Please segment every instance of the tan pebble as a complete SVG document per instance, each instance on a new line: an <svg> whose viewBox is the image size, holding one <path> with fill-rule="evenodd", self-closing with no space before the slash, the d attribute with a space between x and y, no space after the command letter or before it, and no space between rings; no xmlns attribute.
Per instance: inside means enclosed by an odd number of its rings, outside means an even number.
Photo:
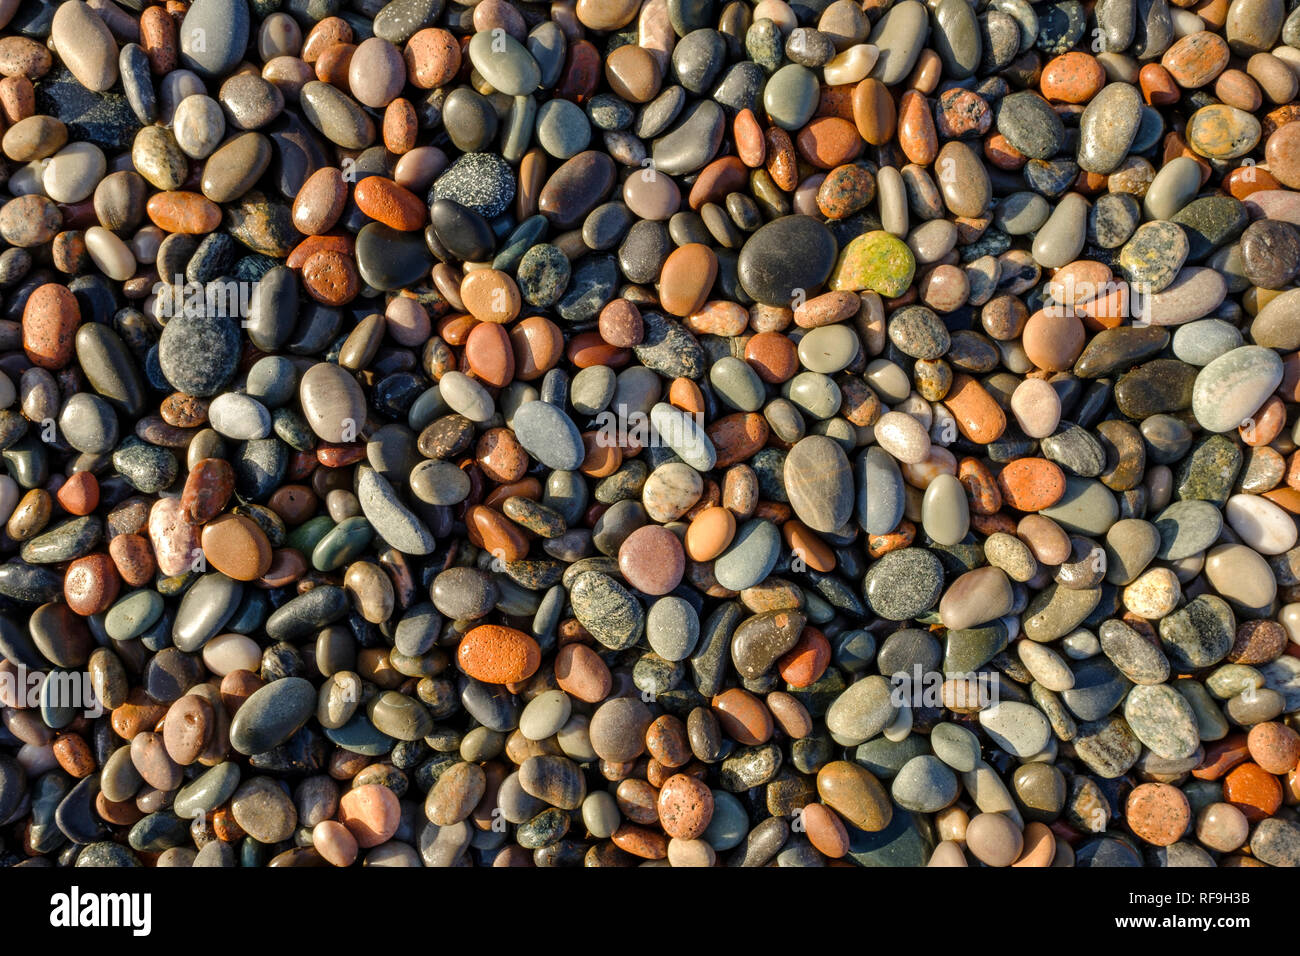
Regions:
<svg viewBox="0 0 1300 956"><path fill-rule="evenodd" d="M1068 535L1055 521L1042 515L1030 514L1021 519L1016 528L1016 535L1027 544L1037 560L1045 565L1052 566L1059 565L1069 557L1071 547Z"/></svg>
<svg viewBox="0 0 1300 956"><path fill-rule="evenodd" d="M1169 568L1154 568L1145 572L1125 588L1122 595L1124 606L1131 612L1147 620L1158 620L1171 613L1177 606L1182 594L1177 576Z"/></svg>
<svg viewBox="0 0 1300 956"><path fill-rule="evenodd" d="M1051 435L1059 423L1061 415L1061 404L1059 396L1054 387L1044 379L1027 378L1017 386L1011 397L1010 408L1021 430L1030 438L1043 438Z"/></svg>
<svg viewBox="0 0 1300 956"><path fill-rule="evenodd" d="M875 425L874 432L877 444L895 458L902 462L915 464L925 461L930 454L931 444L928 433L923 425L915 418L903 412L890 411L882 415Z"/></svg>
<svg viewBox="0 0 1300 956"><path fill-rule="evenodd" d="M334 866L343 867L350 866L356 859L358 852L358 842L346 826L336 820L325 820L316 824L312 831L312 844L321 855Z"/></svg>
<svg viewBox="0 0 1300 956"><path fill-rule="evenodd" d="M675 837L669 840L667 850L667 859L672 867L710 867L716 864L716 853L710 844L702 839L680 839Z"/></svg>
<svg viewBox="0 0 1300 956"><path fill-rule="evenodd" d="M809 840L818 851L829 858L837 859L848 853L849 843L847 831L838 815L823 804L819 803L811 803L803 808L802 821Z"/></svg>
<svg viewBox="0 0 1300 956"><path fill-rule="evenodd" d="M986 813L978 814L972 818L967 828L966 840L970 852L987 865L994 867L1008 867L1019 858L1024 845L1024 837L1020 829L1011 818L1001 813Z"/></svg>
<svg viewBox="0 0 1300 956"><path fill-rule="evenodd" d="M950 841L944 841L937 846L931 856L927 867L968 867L968 863L960 845Z"/></svg>
<svg viewBox="0 0 1300 956"><path fill-rule="evenodd" d="M1196 838L1206 847L1211 850L1224 853L1235 851L1243 845L1249 837L1250 825L1244 813L1233 804L1221 802L1216 802L1204 807L1198 815L1196 825Z"/></svg>

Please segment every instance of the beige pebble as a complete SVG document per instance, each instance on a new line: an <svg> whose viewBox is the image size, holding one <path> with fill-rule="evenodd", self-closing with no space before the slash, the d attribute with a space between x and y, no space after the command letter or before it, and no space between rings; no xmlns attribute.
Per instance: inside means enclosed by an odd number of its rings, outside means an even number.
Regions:
<svg viewBox="0 0 1300 956"><path fill-rule="evenodd" d="M890 411L881 416L874 426L874 435L881 448L900 461L913 464L925 461L930 452L931 444L930 438L924 426L915 418L902 412Z"/></svg>
<svg viewBox="0 0 1300 956"><path fill-rule="evenodd" d="M1030 378L1024 380L1015 388L1010 400L1011 411L1022 431L1030 438L1043 438L1051 435L1059 423L1061 415L1061 404L1059 396L1054 387L1044 379Z"/></svg>
<svg viewBox="0 0 1300 956"><path fill-rule="evenodd" d="M710 844L702 839L682 839L674 837L669 840L667 849L668 861L672 867L712 867L716 861L716 853Z"/></svg>
<svg viewBox="0 0 1300 956"><path fill-rule="evenodd" d="M323 858L335 866L343 867L350 866L356 859L358 851L358 841L343 824L335 820L325 820L316 824L311 833L312 844Z"/></svg>
<svg viewBox="0 0 1300 956"><path fill-rule="evenodd" d="M203 646L202 655L204 663L211 672L222 677L236 670L244 670L255 672L259 669L262 655L261 648L253 639L245 635L236 633L226 633L213 638Z"/></svg>
<svg viewBox="0 0 1300 956"><path fill-rule="evenodd" d="M43 162L42 183L45 193L50 199L60 203L77 203L89 197L106 172L107 162L103 152L93 143L78 142L70 144Z"/></svg>
<svg viewBox="0 0 1300 956"><path fill-rule="evenodd" d="M879 49L870 43L860 43L852 46L837 55L823 67L823 75L828 86L837 86L857 83L866 77L875 65L879 56Z"/></svg>
<svg viewBox="0 0 1300 956"><path fill-rule="evenodd" d="M1196 824L1196 835L1198 840L1209 849L1225 853L1234 851L1244 844L1249 836L1250 826L1244 813L1231 803L1217 802L1205 807L1198 816Z"/></svg>
<svg viewBox="0 0 1300 956"><path fill-rule="evenodd" d="M1205 571L1207 580L1220 595L1245 607L1258 608L1270 606L1277 594L1277 582L1272 569L1260 554L1247 546L1239 544L1229 544L1212 548L1206 556Z"/></svg>
<svg viewBox="0 0 1300 956"><path fill-rule="evenodd" d="M136 273L136 259L131 250L123 240L115 234L100 226L93 226L86 230L84 236L87 252L97 268L109 278L118 281L125 281Z"/></svg>
<svg viewBox="0 0 1300 956"><path fill-rule="evenodd" d="M935 824L937 834L942 841L954 841L961 844L965 843L966 833L970 818L968 813L959 806L950 806L935 814Z"/></svg>
<svg viewBox="0 0 1300 956"><path fill-rule="evenodd" d="M984 812L977 815L972 819L967 829L967 845L971 853L992 868L1009 866L1018 859L1024 846L1024 837L1018 825L1005 814Z"/></svg>
<svg viewBox="0 0 1300 956"><path fill-rule="evenodd" d="M1295 546L1297 539L1297 529L1294 518L1280 507L1267 499L1255 495L1237 494L1229 498L1225 506L1224 512L1227 523L1243 542L1264 555L1281 554Z"/></svg>
<svg viewBox="0 0 1300 956"><path fill-rule="evenodd" d="M1070 667L1050 646L1029 640L1020 640L1015 644L1020 659L1036 681L1048 690L1058 693L1071 689L1074 685L1074 674Z"/></svg>
<svg viewBox="0 0 1300 956"><path fill-rule="evenodd" d="M967 867L968 864L959 844L949 841L943 841L936 847L927 865L929 867Z"/></svg>
<svg viewBox="0 0 1300 956"><path fill-rule="evenodd" d="M1126 608L1133 613L1148 620L1158 620L1169 614L1177 607L1181 594L1181 590L1178 579L1174 572L1167 568L1159 567L1146 571L1124 589L1122 600Z"/></svg>

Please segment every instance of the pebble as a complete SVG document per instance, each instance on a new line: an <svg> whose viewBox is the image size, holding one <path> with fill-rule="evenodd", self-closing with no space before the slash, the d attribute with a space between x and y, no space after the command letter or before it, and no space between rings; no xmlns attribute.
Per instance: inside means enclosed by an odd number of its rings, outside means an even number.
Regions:
<svg viewBox="0 0 1300 956"><path fill-rule="evenodd" d="M1161 642L1174 665L1186 668L1209 666L1223 659L1231 647L1233 632L1233 615L1231 609L1222 599L1209 595L1200 595L1180 610L1162 620L1159 627Z"/></svg>
<svg viewBox="0 0 1300 956"><path fill-rule="evenodd" d="M1240 346L1211 361L1198 373L1192 399L1192 409L1199 422L1209 431L1225 432L1239 426L1258 410L1263 401L1282 382L1282 363L1274 351L1258 346Z"/></svg>
<svg viewBox="0 0 1300 956"><path fill-rule="evenodd" d="M1005 97L999 103L995 121L997 130L1020 153L1031 158L1046 159L1054 155L1064 139L1064 130L1061 122L1044 98L1031 91L1022 91Z"/></svg>
<svg viewBox="0 0 1300 956"><path fill-rule="evenodd" d="M526 451L551 468L559 470L575 470L581 465L585 456L581 436L576 427L556 406L540 401L524 403L515 413L513 425L520 443Z"/></svg>
<svg viewBox="0 0 1300 956"><path fill-rule="evenodd" d="M315 710L317 693L309 682L297 677L287 677L270 683L251 694L242 704L232 720L229 729L231 745L238 753L249 754L264 753L284 742L308 720Z"/></svg>
<svg viewBox="0 0 1300 956"><path fill-rule="evenodd" d="M958 780L952 770L936 756L924 755L911 759L901 768L891 784L891 797L901 808L915 812L936 812L951 804L958 794Z"/></svg>
<svg viewBox="0 0 1300 956"><path fill-rule="evenodd" d="M1135 834L1147 843L1157 846L1168 846L1176 842L1185 832L1191 820L1191 806L1186 796L1174 786L1162 783L1144 783L1132 791L1126 803L1126 817Z"/></svg>
<svg viewBox="0 0 1300 956"><path fill-rule="evenodd" d="M392 486L381 474L363 465L359 470L357 497L363 512L378 536L395 549L406 554L421 555L431 553L435 543L434 537L423 521L400 500Z"/></svg>
<svg viewBox="0 0 1300 956"><path fill-rule="evenodd" d="M1248 153L1260 140L1261 128L1257 119L1249 113L1225 104L1217 104L1200 108L1188 118L1187 141L1189 146L1200 155L1219 160L1235 159Z"/></svg>
<svg viewBox="0 0 1300 956"><path fill-rule="evenodd" d="M236 824L249 835L260 842L274 843L287 838L292 833L297 821L297 812L290 797L280 785L269 777L259 776L243 782L235 792L230 802L231 812Z"/></svg>
<svg viewBox="0 0 1300 956"><path fill-rule="evenodd" d="M1135 736L1154 753L1167 759L1180 759L1189 757L1196 751L1199 741L1196 719L1190 704L1170 686L1163 684L1138 685L1129 692L1124 704L1124 717Z"/></svg>
<svg viewBox="0 0 1300 956"><path fill-rule="evenodd" d="M817 790L821 800L859 829L869 833L885 830L893 815L888 795L877 779L866 770L846 761L834 761L824 765L817 775Z"/></svg>
<svg viewBox="0 0 1300 956"><path fill-rule="evenodd" d="M833 290L852 291L870 290L886 297L896 297L906 291L915 276L916 262L912 250L896 236L882 230L876 230L854 238L840 252L830 279L830 286Z"/></svg>
<svg viewBox="0 0 1300 956"><path fill-rule="evenodd" d="M804 523L815 531L832 532L843 526L851 515L853 504L852 482L848 459L838 444L823 436L808 436L796 444L786 457L784 468L784 484L795 512Z"/></svg>
<svg viewBox="0 0 1300 956"><path fill-rule="evenodd" d="M740 591L753 586L766 578L776 564L781 547L780 534L771 522L755 518L739 526L731 544L714 562L713 573L719 584L731 590Z"/></svg>
<svg viewBox="0 0 1300 956"><path fill-rule="evenodd" d="M788 307L799 289L805 293L822 285L829 276L835 262L836 250L834 239L826 228L808 217L787 216L760 227L744 243L737 264L739 282L748 294L764 304Z"/></svg>
<svg viewBox="0 0 1300 956"><path fill-rule="evenodd" d="M1007 700L980 712L980 725L995 743L1006 752L1023 759L1031 757L1040 752L1047 744L1050 737L1050 725L1042 712L1032 705Z"/></svg>
<svg viewBox="0 0 1300 956"><path fill-rule="evenodd" d="M922 525L929 538L942 545L955 545L964 538L969 528L969 513L964 486L952 475L942 474L935 477L928 486L922 504Z"/></svg>
<svg viewBox="0 0 1300 956"><path fill-rule="evenodd" d="M994 867L1004 867L1012 865L1020 857L1024 844L1024 836L1010 817L1000 813L984 812L972 817L966 828L966 843L970 852L984 864Z"/></svg>
<svg viewBox="0 0 1300 956"><path fill-rule="evenodd" d="M944 580L943 568L937 557L925 549L907 547L885 553L869 570L863 584L867 601L874 613L889 620L906 620L919 617L935 605L940 595Z"/></svg>
<svg viewBox="0 0 1300 956"><path fill-rule="evenodd" d="M1229 526L1245 544L1261 554L1279 554L1289 550L1296 544L1297 530L1294 520L1287 512L1269 500L1254 495L1233 495L1224 505L1224 516Z"/></svg>

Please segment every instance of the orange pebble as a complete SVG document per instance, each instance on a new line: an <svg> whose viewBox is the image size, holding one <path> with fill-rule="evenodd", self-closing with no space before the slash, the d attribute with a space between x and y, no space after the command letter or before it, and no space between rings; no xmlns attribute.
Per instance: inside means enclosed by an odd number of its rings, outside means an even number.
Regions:
<svg viewBox="0 0 1300 956"><path fill-rule="evenodd" d="M56 496L58 502L70 515L83 516L93 513L99 502L99 484L93 473L87 471L74 473L61 486Z"/></svg>

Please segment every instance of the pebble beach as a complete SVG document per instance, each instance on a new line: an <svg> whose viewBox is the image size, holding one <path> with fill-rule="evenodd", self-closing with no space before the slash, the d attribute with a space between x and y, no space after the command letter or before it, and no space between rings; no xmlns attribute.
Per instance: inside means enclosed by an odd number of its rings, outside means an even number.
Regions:
<svg viewBox="0 0 1300 956"><path fill-rule="evenodd" d="M1297 867L1300 856L1300 12L1294 0L89 0L0 0L0 867Z"/></svg>

